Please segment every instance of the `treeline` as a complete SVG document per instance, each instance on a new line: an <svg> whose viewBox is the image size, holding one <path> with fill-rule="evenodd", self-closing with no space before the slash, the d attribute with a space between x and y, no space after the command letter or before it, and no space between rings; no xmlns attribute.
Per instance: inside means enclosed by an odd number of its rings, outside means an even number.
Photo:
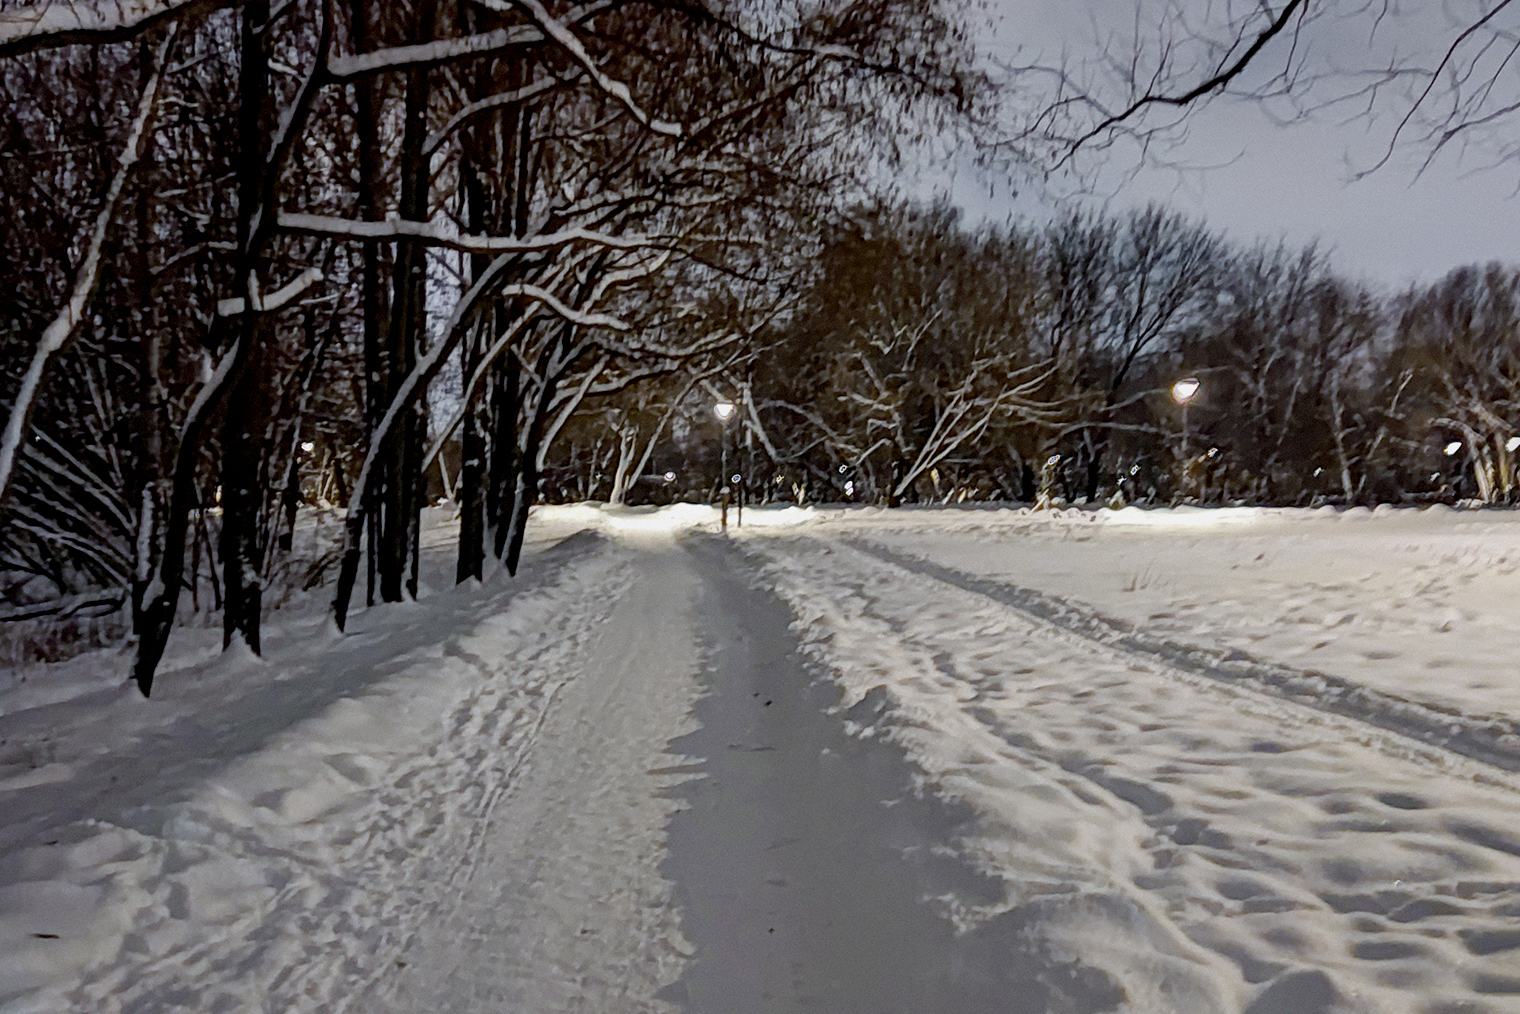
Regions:
<svg viewBox="0 0 1520 1014"><path fill-rule="evenodd" d="M778 316L830 202L853 192L915 132L940 132L979 102L956 2L856 0L832 4L667 0L247 0L209 4L40 1L0 4L0 405L0 564L7 619L120 610L137 642L134 674L146 694L174 623L191 607L221 610L225 638L258 649L270 582L309 588L335 581L333 619L342 627L354 597L392 601L417 593L420 517L430 483L446 486L461 506L457 579L479 578L492 558L514 571L547 456L580 416L613 400L634 405L659 378L717 377L748 356L744 340ZM322 496L344 510L337 552L292 557L300 503Z"/></svg>
<svg viewBox="0 0 1520 1014"><path fill-rule="evenodd" d="M1520 436L1520 270L1496 265L1458 269L1437 282L1390 294L1337 274L1318 246L1234 245L1202 224L1155 207L1116 216L1074 211L1041 226L968 229L952 209L872 207L851 214L822 247L811 280L784 321L755 336L748 367L685 397L686 426L653 448L636 500L711 495L717 484L719 440L728 439L735 461L748 461L752 498L893 504L1001 500L1026 502L1287 505L1513 501ZM550 466L557 496L620 498L618 443L656 400L647 388L634 399L620 398L560 450ZM731 398L741 407L725 438L707 412L715 398ZM1187 378L1198 383L1184 409L1173 386ZM667 384L665 412L686 388Z"/></svg>

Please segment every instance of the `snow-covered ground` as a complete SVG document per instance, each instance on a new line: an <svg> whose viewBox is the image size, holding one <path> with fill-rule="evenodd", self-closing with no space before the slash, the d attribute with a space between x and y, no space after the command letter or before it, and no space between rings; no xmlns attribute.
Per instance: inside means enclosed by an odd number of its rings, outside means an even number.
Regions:
<svg viewBox="0 0 1520 1014"><path fill-rule="evenodd" d="M894 735L940 790L970 802L986 821L973 848L1009 885L1006 901L967 920L1015 917L1068 953L1119 978L1135 1010L1251 1011L1324 1010L1317 994L1359 1011L1520 1010L1520 780L1504 765L1485 764L1366 722L1332 698L1283 700L1268 682L1199 670L1198 657L1305 665L1410 701L1457 705L1468 715L1520 716L1520 685L1510 632L1520 628L1520 529L1511 516L1402 512L1373 516L1299 512L895 513L860 511L823 521L802 535L750 540L772 583L798 614L806 645L859 696L880 685L895 707ZM1124 636L1129 624L1144 637L1138 648Z"/></svg>
<svg viewBox="0 0 1520 1014"><path fill-rule="evenodd" d="M807 668L844 688L840 725L903 753L927 791L968 808L973 820L932 848L1002 885L994 896L948 888L932 900L982 962L990 940L1021 955L1051 1009L1270 1014L1520 1012L1520 666L1511 659L1520 620L1520 516L1495 512L754 509L721 541L709 507L614 511L586 505L538 510L523 574L452 589L442 551L421 602L360 611L346 637L330 631L317 598L276 613L264 658L218 654L212 631L179 632L152 702L123 686L125 658L106 651L2 676L0 695L0 1011L746 1011L779 1001L733 993L702 952L750 954L748 943L711 935L766 930L754 947L795 972L774 997L847 983L850 970L796 971L808 948L783 948L784 918L824 920L852 934L847 897L818 913L802 889L756 866L755 897L791 896L775 919L683 922L683 906L704 904L666 854L666 829L697 799L681 785L751 778L748 756L792 778L822 761L760 752L817 746L727 743L723 762L687 755L700 695L739 677L721 667L738 650L801 651ZM779 598L795 618L786 642L752 602L714 589L733 576ZM855 826L786 828L762 819L779 844L820 833L852 846ZM724 843L723 793L685 840ZM706 706L770 708L757 689Z"/></svg>

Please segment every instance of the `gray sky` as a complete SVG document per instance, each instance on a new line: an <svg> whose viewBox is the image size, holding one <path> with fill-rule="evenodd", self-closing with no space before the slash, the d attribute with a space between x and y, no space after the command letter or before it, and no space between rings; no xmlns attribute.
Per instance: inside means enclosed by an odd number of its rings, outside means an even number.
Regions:
<svg viewBox="0 0 1520 1014"><path fill-rule="evenodd" d="M1387 141L1388 123L1344 122L1344 113L1281 126L1252 104L1225 99L1198 113L1183 144L1167 153L1168 161L1211 167L1186 170L1145 166L1127 183L1113 173L1099 186L1116 208L1158 199L1244 241L1282 236L1295 245L1318 237L1331 248L1342 271L1396 287L1416 279L1430 280L1461 264L1494 260L1520 263L1520 197L1512 197L1520 176L1520 164L1485 170L1477 157L1464 164L1445 156L1415 179L1412 151L1360 181L1351 181L1351 164L1367 165ZM1004 52L1023 44L1025 60L1041 52L1054 61L1063 48L1074 57L1092 50L1092 18L1129 18L1134 0L995 0L1005 13L994 40ZM1028 196L1011 205L1005 187L963 170L951 186L960 204L1002 218L1010 207L1028 209ZM1359 38L1335 39L1339 51L1354 59Z"/></svg>

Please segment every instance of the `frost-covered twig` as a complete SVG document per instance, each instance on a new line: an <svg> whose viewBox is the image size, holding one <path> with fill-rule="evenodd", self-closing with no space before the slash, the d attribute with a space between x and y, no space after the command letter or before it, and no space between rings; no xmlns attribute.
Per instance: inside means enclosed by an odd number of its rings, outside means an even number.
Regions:
<svg viewBox="0 0 1520 1014"><path fill-rule="evenodd" d="M177 31L177 24L167 30L155 56L155 69L143 89L129 134L117 161L118 166L90 234L87 249L68 300L43 332L21 384L0 442L0 501L4 498L11 481L45 372L52 358L63 349L74 334L97 287L104 249L126 181L142 154L155 107L163 63Z"/></svg>

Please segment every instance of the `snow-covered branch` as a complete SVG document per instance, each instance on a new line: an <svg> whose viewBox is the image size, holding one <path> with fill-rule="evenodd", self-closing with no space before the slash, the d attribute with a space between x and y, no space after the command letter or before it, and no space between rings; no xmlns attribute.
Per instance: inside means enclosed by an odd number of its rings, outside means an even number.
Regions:
<svg viewBox="0 0 1520 1014"><path fill-rule="evenodd" d="M86 251L68 300L42 334L22 381L0 442L0 501L9 487L45 372L51 360L71 340L98 285L103 253L126 181L140 158L148 136L151 117L155 108L163 63L176 34L177 26L171 26L156 51L153 73L142 91L135 116L104 201L91 230Z"/></svg>
<svg viewBox="0 0 1520 1014"><path fill-rule="evenodd" d="M640 124L652 131L672 137L681 137L683 132L679 124L653 118L638 105L626 83L616 80L605 73L566 24L553 17L539 0L482 0L487 6L500 10L522 9L543 33L557 44L584 69L591 79L601 90L621 103Z"/></svg>
<svg viewBox="0 0 1520 1014"><path fill-rule="evenodd" d="M329 77L339 83L370 75L404 70L419 66L431 66L544 41L542 33L531 27L515 27L494 30L484 33L417 44L388 47L361 54L330 57L327 64Z"/></svg>
<svg viewBox="0 0 1520 1014"><path fill-rule="evenodd" d="M236 5L237 0L41 0L0 12L0 57L40 46L57 46L89 41L110 41L129 37L168 17Z"/></svg>
<svg viewBox="0 0 1520 1014"><path fill-rule="evenodd" d="M444 126L428 138L424 146L424 155L431 156L443 145L457 128L472 117L500 107L524 102L566 84L572 83L579 74L568 78L547 77L520 88L496 94L469 104L454 114Z"/></svg>
<svg viewBox="0 0 1520 1014"><path fill-rule="evenodd" d="M263 297L259 308L260 312L271 312L282 308L298 298L313 285L323 280L324 276L320 269L312 267L306 269L293 280L274 292ZM247 301L243 296L219 300L217 304L217 314L224 317L238 316L245 312Z"/></svg>
<svg viewBox="0 0 1520 1014"><path fill-rule="evenodd" d="M527 253L554 249L575 243L586 243L614 249L631 250L664 245L669 241L647 236L620 236L583 228L574 228L522 237L473 235L459 233L448 221L422 222L399 219L384 221L368 221L299 213L284 213L278 217L279 228L289 233L333 237L358 241L419 241L428 245L473 254Z"/></svg>

